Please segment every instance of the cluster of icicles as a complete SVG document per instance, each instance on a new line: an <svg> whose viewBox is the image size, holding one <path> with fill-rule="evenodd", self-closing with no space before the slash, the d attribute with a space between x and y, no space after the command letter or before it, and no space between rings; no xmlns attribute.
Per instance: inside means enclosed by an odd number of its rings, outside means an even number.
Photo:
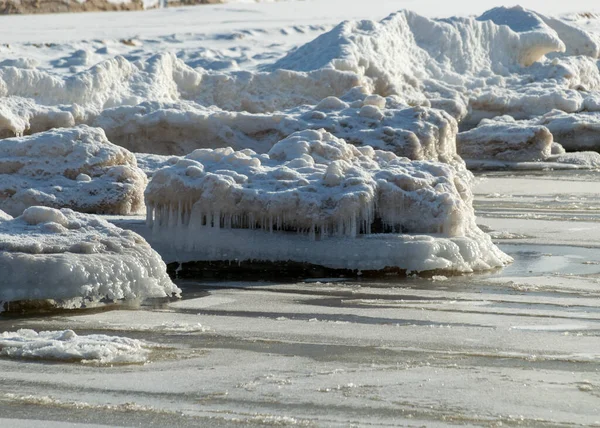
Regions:
<svg viewBox="0 0 600 428"><path fill-rule="evenodd" d="M186 231L190 234L208 228L215 230L222 229L237 229L260 230L272 233L279 232L290 232L308 236L311 240L339 237L355 238L359 235L367 235L379 233L431 233L449 236L457 236L463 232L460 221L461 215L453 210L449 215L441 215L439 219L430 214L432 218L424 218L422 210L415 210L414 203L397 194L392 198L377 198L378 204L371 200L354 210L350 210L344 215L338 215L323 219L300 218L295 212L281 211L277 214L270 214L267 210L227 212L220 210L213 210L199 203L181 202L170 204L157 204L147 203L147 224L155 232L167 230Z"/></svg>

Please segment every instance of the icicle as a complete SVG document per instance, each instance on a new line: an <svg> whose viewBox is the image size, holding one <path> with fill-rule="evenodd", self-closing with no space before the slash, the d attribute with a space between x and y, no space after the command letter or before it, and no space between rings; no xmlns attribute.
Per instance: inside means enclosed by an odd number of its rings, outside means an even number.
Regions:
<svg viewBox="0 0 600 428"><path fill-rule="evenodd" d="M153 228L154 221L153 218L154 208L152 204L151 203L147 203L149 204L146 204L146 223L148 227Z"/></svg>

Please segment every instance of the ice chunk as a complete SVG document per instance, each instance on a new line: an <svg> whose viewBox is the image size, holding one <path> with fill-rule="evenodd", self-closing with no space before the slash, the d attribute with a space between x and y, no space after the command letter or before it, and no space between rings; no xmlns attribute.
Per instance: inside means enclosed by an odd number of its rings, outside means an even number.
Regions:
<svg viewBox="0 0 600 428"><path fill-rule="evenodd" d="M12 219L13 217L1 210L0 211L0 222L3 221L13 220Z"/></svg>
<svg viewBox="0 0 600 428"><path fill-rule="evenodd" d="M66 207L85 212L116 214L130 214L143 211L143 194L147 181L145 174L137 166L135 156L126 150L110 143L101 129L88 127L83 125L74 128L53 130L25 137L0 140L0 208L14 216L21 214L25 208L35 205L43 205L57 208Z"/></svg>
<svg viewBox="0 0 600 428"><path fill-rule="evenodd" d="M259 155L249 150L235 151L230 149L196 150L173 166L164 168L155 173L146 191L147 223L154 230L153 242L169 260L174 252L186 260L290 260L337 268L380 270L388 266L419 270L440 269L462 271L480 270L502 265L509 261L475 225L469 188L452 167L440 163L411 161L388 152L352 146L322 130L297 132L274 145L267 155Z"/></svg>
<svg viewBox="0 0 600 428"><path fill-rule="evenodd" d="M490 120L485 119L474 129L458 134L457 144L460 155L466 159L475 159L480 160L491 159L516 162L523 161L545 161L552 153L553 136L547 128L516 121L507 115Z"/></svg>
<svg viewBox="0 0 600 428"><path fill-rule="evenodd" d="M550 112L543 116L538 118L532 119L531 123L542 125L548 128L554 136L555 140L561 144L566 150L589 150L600 151L600 112L584 112L573 114L567 114L563 112L555 110Z"/></svg>
<svg viewBox="0 0 600 428"><path fill-rule="evenodd" d="M146 361L150 353L150 346L143 341L122 337L97 334L87 335L77 335L73 330L55 331L37 331L26 329L21 329L15 332L4 332L0 334L0 356L16 359L39 359L44 360L93 362L103 364L121 364L142 363Z"/></svg>
<svg viewBox="0 0 600 428"><path fill-rule="evenodd" d="M112 300L170 296L181 292L166 275L166 266L157 253L138 234L120 229L95 216L77 213L68 209L59 210L38 206L27 208L19 218L0 220L0 272L4 272L0 280L0 302L47 299L62 300L77 298L96 300L107 298Z"/></svg>

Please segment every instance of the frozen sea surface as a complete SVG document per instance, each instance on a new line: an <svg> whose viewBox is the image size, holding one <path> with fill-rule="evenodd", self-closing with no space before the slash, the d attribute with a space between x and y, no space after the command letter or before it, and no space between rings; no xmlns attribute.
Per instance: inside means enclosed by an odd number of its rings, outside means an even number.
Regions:
<svg viewBox="0 0 600 428"><path fill-rule="evenodd" d="M376 280L341 280L336 277L285 284L266 277L264 282L178 281L185 299L176 302L154 301L137 308L119 307L41 317L0 317L0 331L33 330L75 331L79 338L91 335L120 336L145 343L149 354L145 363L110 365L0 357L0 415L19 419L20 426L40 426L28 419L102 425L183 426L295 425L306 426L593 426L599 424L600 404L600 256L597 249L600 209L594 186L598 173L548 172L542 175L497 173L481 178L475 190L479 224L487 227L505 252L515 258L515 263L503 270L485 275L401 279L392 277ZM519 216L524 203L544 217ZM586 217L580 221L571 219L584 209ZM573 198L573 205L559 203L563 199Z"/></svg>

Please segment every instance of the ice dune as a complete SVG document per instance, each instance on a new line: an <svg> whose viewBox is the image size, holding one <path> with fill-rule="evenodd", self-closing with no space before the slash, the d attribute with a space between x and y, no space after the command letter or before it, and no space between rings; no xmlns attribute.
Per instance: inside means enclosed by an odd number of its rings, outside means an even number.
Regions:
<svg viewBox="0 0 600 428"><path fill-rule="evenodd" d="M0 270L3 274L0 280L0 308L14 301L51 299L58 302L79 299L86 301L132 299L170 296L181 292L167 276L165 264L160 257L139 235L119 228L96 216L77 213L68 209L59 210L38 206L27 208L22 215L13 219L4 213L0 217Z"/></svg>
<svg viewBox="0 0 600 428"><path fill-rule="evenodd" d="M324 129L357 146L366 145L415 160L433 160L458 165L463 164L456 152L457 121L444 111L425 107L410 107L398 102L394 97L383 98L377 95L369 95L358 90L351 91L341 98L330 96L321 100L316 106L304 106L282 112L270 114L234 113L186 104L144 103L136 106L120 107L106 110L92 123L105 130L110 141L132 151L165 155L185 155L198 148L208 148L231 147L237 150L248 148L260 153L267 153L274 144L295 132L308 129Z"/></svg>

